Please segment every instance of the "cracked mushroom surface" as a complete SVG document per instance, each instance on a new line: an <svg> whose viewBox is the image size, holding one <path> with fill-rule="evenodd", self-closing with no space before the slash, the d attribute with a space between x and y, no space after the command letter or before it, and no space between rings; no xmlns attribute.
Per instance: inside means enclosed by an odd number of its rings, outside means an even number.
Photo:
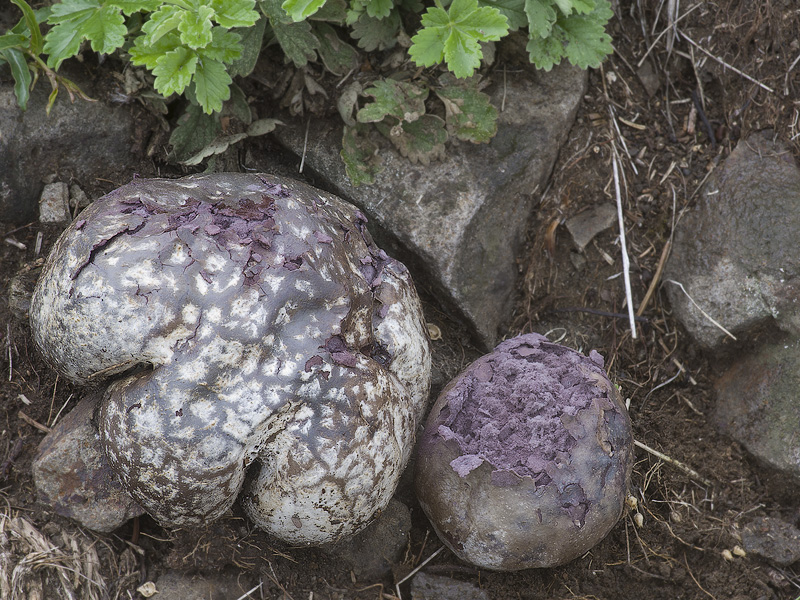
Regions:
<svg viewBox="0 0 800 600"><path fill-rule="evenodd" d="M561 565L582 555L607 535L622 515L633 461L633 440L629 417L621 397L603 370L603 358L595 350L587 357L574 350L548 341L543 335L527 334L503 342L491 353L480 358L445 387L431 411L417 448L416 487L419 501L441 539L462 559L483 568L507 571Z"/></svg>
<svg viewBox="0 0 800 600"><path fill-rule="evenodd" d="M108 379L107 389L95 415L102 448L126 490L151 515L165 525L184 525L216 519L239 498L247 514L259 527L292 544L322 544L359 531L389 501L412 450L416 427L426 405L430 375L430 355L421 306L407 269L373 244L362 213L341 199L292 180L261 174L219 174L171 180L136 180L97 200L58 238L35 290L30 311L33 335L38 347L59 373L80 384Z"/></svg>

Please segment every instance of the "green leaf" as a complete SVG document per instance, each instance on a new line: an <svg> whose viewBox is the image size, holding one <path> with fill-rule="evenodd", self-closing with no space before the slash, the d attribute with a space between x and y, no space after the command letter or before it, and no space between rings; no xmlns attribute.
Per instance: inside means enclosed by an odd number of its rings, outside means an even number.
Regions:
<svg viewBox="0 0 800 600"><path fill-rule="evenodd" d="M0 51L9 48L16 48L18 49L27 45L28 39L26 36L19 34L8 33L0 36Z"/></svg>
<svg viewBox="0 0 800 600"><path fill-rule="evenodd" d="M366 12L369 17L380 19L388 17L394 7L394 4L392 0L370 0L366 5Z"/></svg>
<svg viewBox="0 0 800 600"><path fill-rule="evenodd" d="M253 121L251 108L244 93L239 86L233 83L229 86L230 94L230 98L225 102L220 117L230 116L238 120L245 125L249 125Z"/></svg>
<svg viewBox="0 0 800 600"><path fill-rule="evenodd" d="M389 115L400 121L412 122L420 118L425 112L425 101L428 95L428 89L409 83L389 79L375 81L373 86L363 91L364 95L372 97L376 100L358 111L356 117L359 123L379 122Z"/></svg>
<svg viewBox="0 0 800 600"><path fill-rule="evenodd" d="M137 12L152 12L157 10L163 3L159 0L106 0L105 4L112 5L120 8L125 15L130 15Z"/></svg>
<svg viewBox="0 0 800 600"><path fill-rule="evenodd" d="M525 11L526 0L480 0L480 6L494 7L507 18L509 29L515 31L528 25L529 21Z"/></svg>
<svg viewBox="0 0 800 600"><path fill-rule="evenodd" d="M350 34L352 38L356 39L359 47L369 52L377 50L385 50L393 47L396 43L401 24L401 20L397 11L393 11L388 17L381 19L369 17L366 13L362 14L356 22L352 25Z"/></svg>
<svg viewBox="0 0 800 600"><path fill-rule="evenodd" d="M241 51L241 55L236 59L232 61L228 68L229 74L233 77L240 76L245 77L251 74L254 69L261 52L264 34L267 20L266 16L262 16L253 27L243 28L239 30Z"/></svg>
<svg viewBox="0 0 800 600"><path fill-rule="evenodd" d="M255 4L255 0L212 0L209 5L215 12L214 20L221 26L226 28L249 27L255 24L260 17L259 13L254 10Z"/></svg>
<svg viewBox="0 0 800 600"><path fill-rule="evenodd" d="M204 47L210 43L212 39L212 18L215 13L210 7L201 5L197 9L197 11L182 11L182 15L177 29L181 32L181 39L182 43L195 50Z"/></svg>
<svg viewBox="0 0 800 600"><path fill-rule="evenodd" d="M151 45L157 43L163 36L177 29L183 17L185 11L175 6L165 5L158 10L150 15L149 20L142 26L142 30L146 35L146 39L142 42ZM140 38L136 38L138 43Z"/></svg>
<svg viewBox="0 0 800 600"><path fill-rule="evenodd" d="M297 67L301 67L316 59L316 50L319 46L319 42L316 36L312 33L311 26L307 21L293 22L281 7L280 0L260 0L259 5L264 13L269 19L275 37L287 58L293 62Z"/></svg>
<svg viewBox="0 0 800 600"><path fill-rule="evenodd" d="M414 122L397 122L393 125L386 121L375 124L379 131L392 142L401 154L415 164L420 163L426 166L432 161L444 159L445 149L444 145L448 137L443 119L433 115L424 115Z"/></svg>
<svg viewBox="0 0 800 600"><path fill-rule="evenodd" d="M152 71L155 76L154 88L165 97L175 93L181 94L189 84L197 67L198 57L196 53L186 47L178 47L158 58Z"/></svg>
<svg viewBox="0 0 800 600"><path fill-rule="evenodd" d="M588 15L574 15L560 23L567 43L565 53L571 63L583 69L599 67L605 57L610 54L613 50L611 37L605 32L605 22Z"/></svg>
<svg viewBox="0 0 800 600"><path fill-rule="evenodd" d="M32 77L24 53L20 50L16 48L7 48L0 51L0 56L9 64L15 83L14 90L18 105L23 111L27 109L27 104L30 96L30 92Z"/></svg>
<svg viewBox="0 0 800 600"><path fill-rule="evenodd" d="M283 10L291 17L293 21L298 22L303 21L318 11L324 4L326 0L286 0L282 5Z"/></svg>
<svg viewBox="0 0 800 600"><path fill-rule="evenodd" d="M327 70L338 76L344 76L357 65L358 56L354 48L341 40L334 29L326 23L319 22L314 25L314 30L319 41L319 46L318 51L321 59Z"/></svg>
<svg viewBox="0 0 800 600"><path fill-rule="evenodd" d="M595 8L595 2L592 0L554 0L555 3L559 8L562 14L567 17L570 16L574 13L583 14L591 13Z"/></svg>
<svg viewBox="0 0 800 600"><path fill-rule="evenodd" d="M273 31L278 42L287 58L293 62L296 67L304 67L307 63L316 59L316 50L319 46L319 41L312 31L310 23L304 21L302 22L286 24L278 22L272 22Z"/></svg>
<svg viewBox="0 0 800 600"><path fill-rule="evenodd" d="M227 64L241 57L242 53L241 37L236 32L228 31L221 27L215 26L212 31L212 42L203 49L204 56L214 59Z"/></svg>
<svg viewBox="0 0 800 600"><path fill-rule="evenodd" d="M55 25L47 35L43 51L49 55L47 65L56 70L64 60L78 53L81 43L88 39L93 50L107 55L123 45L127 31L120 9L112 5L101 6L98 0L66 0L61 3L53 5L48 23Z"/></svg>
<svg viewBox="0 0 800 600"><path fill-rule="evenodd" d="M604 58L613 51L610 37L605 31L605 26L613 14L608 0L596 0L595 10L589 14L573 14L568 17L560 16L555 24L551 33L547 38L531 35L527 48L531 61L537 68L549 70L565 56L573 64L583 69L598 67Z"/></svg>
<svg viewBox="0 0 800 600"><path fill-rule="evenodd" d="M124 24L124 17L116 7L110 6L104 6L85 22L82 32L84 36L90 40L92 50L104 54L109 54L124 44L127 30Z"/></svg>
<svg viewBox="0 0 800 600"><path fill-rule="evenodd" d="M148 43L147 36L141 36L137 37L132 47L128 50L132 64L139 66L143 65L148 69L152 71L156 66L159 59L169 52L180 46L180 39L177 32L172 32L160 38L154 43Z"/></svg>
<svg viewBox="0 0 800 600"><path fill-rule="evenodd" d="M488 143L496 133L498 113L486 94L477 90L475 86L447 85L435 91L436 95L443 101L446 111L446 121L447 131L459 139L476 143Z"/></svg>
<svg viewBox="0 0 800 600"><path fill-rule="evenodd" d="M549 37L543 38L536 34L531 34L530 38L526 46L531 63L538 69L549 71L554 67L552 66L559 64L564 55L563 38L563 33L560 28L556 28Z"/></svg>
<svg viewBox="0 0 800 600"><path fill-rule="evenodd" d="M326 21L339 24L343 24L345 21L347 13L347 3L343 0L327 0L323 6L312 16L312 20Z"/></svg>
<svg viewBox="0 0 800 600"><path fill-rule="evenodd" d="M172 146L171 156L174 161L180 162L188 159L213 141L222 131L218 116L205 114L199 105L190 104L183 115L178 119L178 123L170 136L169 142Z"/></svg>
<svg viewBox="0 0 800 600"><path fill-rule="evenodd" d="M24 0L12 0L13 3L20 8L23 13L23 19L28 31L30 38L29 48L33 54L38 55L42 52L43 44L43 40L38 20L34 11Z"/></svg>
<svg viewBox="0 0 800 600"><path fill-rule="evenodd" d="M380 159L378 155L378 147L370 137L370 126L358 123L355 127L345 126L343 133L342 148L340 155L345 165L346 174L353 186L374 183L375 175L381 170Z"/></svg>
<svg viewBox="0 0 800 600"><path fill-rule="evenodd" d="M551 33L558 16L553 6L553 0L525 0L524 8L529 22L529 32L531 36L537 35L543 38L548 37Z"/></svg>
<svg viewBox="0 0 800 600"><path fill-rule="evenodd" d="M230 98L230 86L232 80L225 67L221 62L206 58L198 60L193 79L195 86L195 94L197 100L207 114L222 111L222 103Z"/></svg>
<svg viewBox="0 0 800 600"><path fill-rule="evenodd" d="M478 41L496 41L508 33L508 20L496 7L478 7L477 0L454 0L447 11L437 7L430 7L422 17L422 29L412 39L412 44L409 53L416 64L423 66L431 66L444 60L450 70L459 78L469 77L480 64L482 53Z"/></svg>

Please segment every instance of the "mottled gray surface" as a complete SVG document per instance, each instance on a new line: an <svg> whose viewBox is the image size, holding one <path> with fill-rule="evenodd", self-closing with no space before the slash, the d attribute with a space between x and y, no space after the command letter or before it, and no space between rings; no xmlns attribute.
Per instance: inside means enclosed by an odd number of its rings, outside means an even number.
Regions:
<svg viewBox="0 0 800 600"><path fill-rule="evenodd" d="M102 394L92 393L83 398L52 430L40 444L32 466L33 476L40 500L51 506L56 513L76 520L86 527L99 532L111 532L133 517L145 514L120 484L108 461L101 450L99 434L91 421Z"/></svg>
<svg viewBox="0 0 800 600"><path fill-rule="evenodd" d="M30 308L33 337L47 359L62 375L81 383L113 377L96 416L103 450L129 493L156 519L172 526L216 519L234 503L253 464L240 501L253 521L267 531L293 544L324 543L358 531L388 502L412 450L416 427L427 400L431 358L420 304L406 268L373 245L362 213L335 197L292 180L257 174L220 174L172 180L137 180L94 202L63 234L52 250L35 291Z"/></svg>
<svg viewBox="0 0 800 600"><path fill-rule="evenodd" d="M505 340L491 353L474 362L442 391L428 418L416 452L416 487L419 500L440 538L462 559L483 568L508 571L561 565L578 557L604 538L622 515L633 459L633 443L630 420L621 397L602 369L602 358L594 351L589 359L574 350L550 342L536 333Z"/></svg>
<svg viewBox="0 0 800 600"><path fill-rule="evenodd" d="M742 543L747 553L759 556L777 565L785 567L800 561L800 529L789 523L780 519L772 517L760 517L753 520L746 525L741 532Z"/></svg>
<svg viewBox="0 0 800 600"><path fill-rule="evenodd" d="M299 156L303 153L306 170L318 173L329 189L359 206L380 228L374 232L385 246L402 248L402 258L440 298L458 309L489 349L497 340L498 328L509 316L518 269L516 258L524 237L532 208L541 196L559 150L565 140L585 90L587 73L564 64L547 73L527 67L504 80L500 72L493 74L494 83L486 90L500 113L497 135L487 144L456 143L448 145L446 158L426 166L414 165L400 155L388 141L374 134L383 168L374 185L351 186L339 155L343 132L340 119L313 120L306 145L305 122L278 128L273 136Z"/></svg>
<svg viewBox="0 0 800 600"><path fill-rule="evenodd" d="M414 576L411 586L411 600L489 600L487 592L468 582L460 581L447 577L432 575L421 572Z"/></svg>
<svg viewBox="0 0 800 600"><path fill-rule="evenodd" d="M111 171L138 163L134 155L136 120L147 118L142 110L135 118L130 105L109 105L102 102L88 102L77 98L72 104L63 87L48 117L45 110L51 90L47 79L41 76L31 95L27 111L21 111L17 105L12 80L7 78L0 88L0 199L0 220L7 222L30 222L36 220L39 198L47 178L59 174L80 178L108 177ZM91 93L91 84L86 76L64 69L64 74L75 79L87 92Z"/></svg>
<svg viewBox="0 0 800 600"><path fill-rule="evenodd" d="M695 207L687 213L676 228L674 247L663 278L680 282L700 308L737 337L747 337L750 331L771 319L782 329L800 335L800 255L797 251L797 241L800 236L800 172L790 152L783 144L770 141L767 133L757 133L740 142L725 162L711 174ZM676 284L667 281L664 285L676 316L699 343L708 348L717 348L727 336L695 307Z"/></svg>
<svg viewBox="0 0 800 600"><path fill-rule="evenodd" d="M758 460L800 483L800 387L800 341L787 341L786 343L768 344L752 352L730 365L715 385L717 403L713 418L719 428L743 446Z"/></svg>

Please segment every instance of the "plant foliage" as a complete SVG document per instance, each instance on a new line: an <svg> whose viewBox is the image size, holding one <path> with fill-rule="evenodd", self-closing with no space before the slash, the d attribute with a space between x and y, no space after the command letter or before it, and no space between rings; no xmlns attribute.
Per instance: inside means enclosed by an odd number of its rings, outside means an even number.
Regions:
<svg viewBox="0 0 800 600"><path fill-rule="evenodd" d="M360 64L358 48L369 53L404 46L411 61L420 67L444 66L449 72L433 82L418 76L402 81L361 74L341 90L337 105L345 123L342 157L353 183L370 182L380 166L375 138L383 134L408 159L424 163L442 156L448 138L484 144L496 134L497 112L480 88L478 72L487 46L514 31L524 31L531 63L548 71L565 58L581 68L596 67L613 48L605 27L612 14L609 0L433 0L433 5L424 6L421 0L61 0L35 11L23 0L11 0L22 13L21 21L0 36L0 64L6 63L14 79L17 102L24 111L37 78L44 73L52 87L48 112L61 88L88 99L75 84L57 73L63 62L88 49L100 54L118 53L134 66L146 68L153 91L140 95L165 113L167 100L181 94L188 102L171 135L172 160L196 165L241 139L270 131L279 123L273 119L252 120L246 99L233 80L251 74L266 42L279 45L287 63L302 71L312 62L336 76L348 78ZM295 103L306 88L310 94L326 92L307 71L292 78ZM246 130L226 132L220 123L225 114L240 120ZM411 38L405 32L404 23L419 22L419 29ZM427 112L433 100L439 103L438 115Z"/></svg>

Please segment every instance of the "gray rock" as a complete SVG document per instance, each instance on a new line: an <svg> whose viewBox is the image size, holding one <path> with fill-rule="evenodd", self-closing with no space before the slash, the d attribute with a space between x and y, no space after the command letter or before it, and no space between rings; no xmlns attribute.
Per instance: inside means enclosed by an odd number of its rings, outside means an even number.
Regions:
<svg viewBox="0 0 800 600"><path fill-rule="evenodd" d="M580 251L583 251L595 236L612 226L617 220L617 209L613 204L607 203L596 205L569 218L565 223L568 230L572 237L575 244Z"/></svg>
<svg viewBox="0 0 800 600"><path fill-rule="evenodd" d="M676 231L672 257L667 266L665 279L681 283L691 298L710 316L738 337L746 337L749 331L773 318L778 327L795 335L800 334L800 256L796 250L800 227L800 171L785 146L771 141L762 134L756 134L739 143L723 165L712 173L695 208L684 217ZM668 281L666 289L676 315L693 337L706 348L718 348L726 336L687 297L677 285Z"/></svg>
<svg viewBox="0 0 800 600"><path fill-rule="evenodd" d="M45 185L39 200L39 221L45 223L56 223L68 221L70 216L69 209L69 189L66 183L61 182L50 183Z"/></svg>
<svg viewBox="0 0 800 600"><path fill-rule="evenodd" d="M31 95L27 110L22 112L17 105L13 89L13 80L0 86L0 211L0 220L8 222L29 222L35 220L38 201L46 178L56 174L42 169L48 167L71 177L84 178L107 176L114 169L120 169L134 163L134 139L137 119L142 120L143 115L134 116L131 107L120 105L112 106L99 102L88 102L77 98L72 104L63 88L48 117L44 112L51 89L45 78L40 78ZM86 76L61 70L79 84L83 90L91 95L91 83Z"/></svg>
<svg viewBox="0 0 800 600"><path fill-rule="evenodd" d="M744 548L747 552L761 557L779 566L788 566L800 560L800 530L789 523L777 518L763 517L754 520L743 529L741 535Z"/></svg>
<svg viewBox="0 0 800 600"><path fill-rule="evenodd" d="M36 487L43 502L51 506L57 514L74 519L89 529L100 532L110 532L122 525L126 520L145 513L122 488L101 450L99 435L91 421L101 394L97 393L88 395L52 429L41 442L33 464L33 474Z"/></svg>
<svg viewBox="0 0 800 600"><path fill-rule="evenodd" d="M239 575L185 575L178 572L170 571L160 576L155 583L157 593L151 597L155 600L232 600L241 597L255 586L241 579ZM257 591L252 597L260 597Z"/></svg>
<svg viewBox="0 0 800 600"><path fill-rule="evenodd" d="M382 578L390 572L394 564L399 563L408 544L410 531L412 523L409 509L402 503L393 498L377 519L363 531L332 546L325 549L328 554L344 561L360 581L372 581Z"/></svg>
<svg viewBox="0 0 800 600"><path fill-rule="evenodd" d="M586 86L586 73L564 64L547 73L528 69L505 80L499 76L487 90L495 107L505 106L499 117L497 136L488 144L450 143L444 160L425 166L412 164L375 132L383 168L375 184L352 187L339 155L342 141L342 128L340 119L315 121L305 151L305 168L315 172L330 190L359 206L370 218L370 229L385 247L398 255L437 296L460 312L488 348L494 345L498 328L509 314L517 275L516 254L522 244L531 210L544 189L559 149L567 135ZM298 155L304 151L305 122L278 128L273 135L280 143Z"/></svg>
<svg viewBox="0 0 800 600"><path fill-rule="evenodd" d="M800 396L796 393L800 386L800 341L789 344L771 344L764 347L733 364L716 383L717 404L713 419L719 428L746 448L752 455L765 464L800 483L800 428L797 423L800 412Z"/></svg>
<svg viewBox="0 0 800 600"><path fill-rule="evenodd" d="M470 583L459 581L446 577L430 575L423 573L418 573L411 582L411 600L488 600L489 597L485 591Z"/></svg>

